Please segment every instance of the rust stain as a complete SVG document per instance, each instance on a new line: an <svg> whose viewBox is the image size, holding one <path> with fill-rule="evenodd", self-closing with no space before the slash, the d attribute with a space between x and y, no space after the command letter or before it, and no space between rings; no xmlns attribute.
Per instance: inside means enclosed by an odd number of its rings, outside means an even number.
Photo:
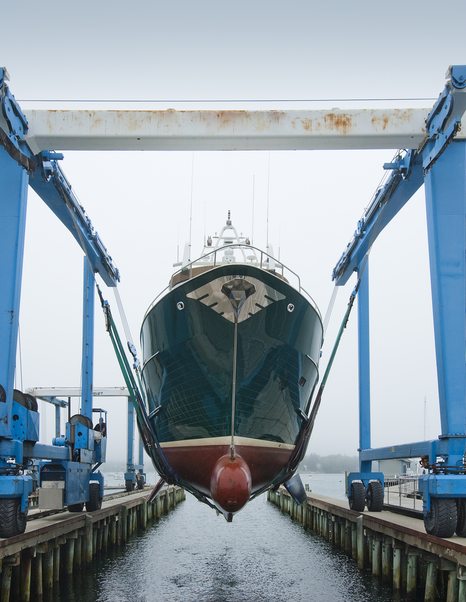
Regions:
<svg viewBox="0 0 466 602"><path fill-rule="evenodd" d="M336 130L342 134L348 134L352 127L352 120L351 116L343 113L339 114L333 113L327 113L324 117L325 124L327 128Z"/></svg>
<svg viewBox="0 0 466 602"><path fill-rule="evenodd" d="M313 127L313 124L311 119L307 118L306 119L302 119L302 125L304 130L308 131L312 131Z"/></svg>
<svg viewBox="0 0 466 602"><path fill-rule="evenodd" d="M396 126L404 122L408 123L412 120L413 114L413 109L394 109L390 112L391 116L383 113L382 115L374 115L371 119L371 123L374 127L383 131L387 129L390 124L396 122Z"/></svg>

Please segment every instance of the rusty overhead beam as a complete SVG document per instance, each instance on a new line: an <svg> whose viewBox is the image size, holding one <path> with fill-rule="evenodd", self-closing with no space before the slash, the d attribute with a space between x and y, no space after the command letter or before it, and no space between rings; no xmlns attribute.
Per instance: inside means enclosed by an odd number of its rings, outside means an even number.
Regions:
<svg viewBox="0 0 466 602"><path fill-rule="evenodd" d="M425 121L430 109L410 109L304 110L96 110L25 110L29 125L27 140L34 153L44 150L117 150L121 151L146 150L330 150L418 148L425 136ZM465 127L458 137L464 137Z"/></svg>

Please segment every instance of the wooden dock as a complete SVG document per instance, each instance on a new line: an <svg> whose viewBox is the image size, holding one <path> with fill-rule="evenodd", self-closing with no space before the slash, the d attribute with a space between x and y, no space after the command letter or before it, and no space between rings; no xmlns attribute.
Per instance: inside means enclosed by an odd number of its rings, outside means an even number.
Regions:
<svg viewBox="0 0 466 602"><path fill-rule="evenodd" d="M346 501L341 501L315 495L308 495L307 503L300 506L294 502L284 489L268 493L268 499L310 531L321 536L353 558L361 570L370 571L374 577L392 587L394 594L408 600L466 602L466 538L454 537L445 539L426 534L422 520L387 511L358 513L350 510Z"/></svg>
<svg viewBox="0 0 466 602"><path fill-rule="evenodd" d="M53 514L39 513L39 517L29 520L25 533L6 539L0 539L0 557L1 579L0 602L38 600L46 593L50 592L61 579L65 579L84 566L91 563L97 554L104 553L112 547L125 545L131 535L138 529L144 529L151 523L170 511L185 498L184 490L174 487L167 487L161 491L153 502L147 503L149 490L132 493L115 494L104 499L101 510L90 513L82 512L78 513L62 512ZM31 518L37 511L31 511Z"/></svg>

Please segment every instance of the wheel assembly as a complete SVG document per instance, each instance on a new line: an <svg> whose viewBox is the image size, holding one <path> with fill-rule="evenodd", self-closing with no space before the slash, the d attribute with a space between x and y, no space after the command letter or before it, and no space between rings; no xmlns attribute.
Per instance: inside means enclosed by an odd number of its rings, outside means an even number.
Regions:
<svg viewBox="0 0 466 602"><path fill-rule="evenodd" d="M24 533L27 521L27 513L21 512L21 502L20 498L0 499L0 536L5 538Z"/></svg>
<svg viewBox="0 0 466 602"><path fill-rule="evenodd" d="M92 482L89 486L89 500L86 504L86 509L89 513L100 509L102 505L102 499L100 496L100 487L99 483Z"/></svg>
<svg viewBox="0 0 466 602"><path fill-rule="evenodd" d="M383 508L384 491L381 481L376 480L369 482L367 489L366 496L367 506L369 511L376 512L380 512Z"/></svg>
<svg viewBox="0 0 466 602"><path fill-rule="evenodd" d="M457 528L458 514L457 503L455 499L451 499L431 498L431 507L429 512L424 515L424 523L426 531L429 534L440 537L451 537Z"/></svg>
<svg viewBox="0 0 466 602"><path fill-rule="evenodd" d="M364 484L359 481L353 481L350 486L350 490L349 503L350 508L355 511L360 512L364 511L366 494Z"/></svg>

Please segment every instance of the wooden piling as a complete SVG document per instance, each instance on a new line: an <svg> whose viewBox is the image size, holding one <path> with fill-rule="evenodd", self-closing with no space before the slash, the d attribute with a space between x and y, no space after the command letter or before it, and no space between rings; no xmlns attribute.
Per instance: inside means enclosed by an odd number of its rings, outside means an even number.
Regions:
<svg viewBox="0 0 466 602"><path fill-rule="evenodd" d="M374 537L372 545L372 572L373 576L380 578L381 576L381 541L379 537Z"/></svg>
<svg viewBox="0 0 466 602"><path fill-rule="evenodd" d="M31 576L32 554L31 550L25 550L22 555L21 564L21 598L22 602L30 602L31 598Z"/></svg>
<svg viewBox="0 0 466 602"><path fill-rule="evenodd" d="M109 521L106 519L104 523L103 530L103 535L102 548L104 552L107 552L109 543Z"/></svg>
<svg viewBox="0 0 466 602"><path fill-rule="evenodd" d="M126 543L127 539L127 515L128 511L126 507L124 506L123 506L120 511L119 518L119 541L122 543Z"/></svg>
<svg viewBox="0 0 466 602"><path fill-rule="evenodd" d="M412 551L408 551L407 558L407 581L406 590L407 598L411 600L416 598L417 579L418 559L418 555Z"/></svg>
<svg viewBox="0 0 466 602"><path fill-rule="evenodd" d="M43 585L42 562L42 555L38 550L34 561L33 571L34 573L34 589L35 597L40 598L43 594Z"/></svg>
<svg viewBox="0 0 466 602"><path fill-rule="evenodd" d="M424 602L434 602L438 599L437 594L437 564L433 561L429 561L427 567L426 579L424 597Z"/></svg>
<svg viewBox="0 0 466 602"><path fill-rule="evenodd" d="M382 579L384 583L390 583L391 578L392 564L391 559L392 561L392 549L391 542L384 538L382 545Z"/></svg>
<svg viewBox="0 0 466 602"><path fill-rule="evenodd" d="M53 548L53 581L54 583L58 583L60 578L60 546L56 541Z"/></svg>
<svg viewBox="0 0 466 602"><path fill-rule="evenodd" d="M459 579L458 598L458 602L466 602L466 581L462 579L460 581Z"/></svg>
<svg viewBox="0 0 466 602"><path fill-rule="evenodd" d="M4 564L2 572L1 589L1 594L0 598L1 602L9 602L10 598L11 583L12 573L12 568L11 564Z"/></svg>
<svg viewBox="0 0 466 602"><path fill-rule="evenodd" d="M361 515L356 519L357 527L357 556L358 568L364 571L365 565L365 552L364 548L365 546L364 537L363 516Z"/></svg>
<svg viewBox="0 0 466 602"><path fill-rule="evenodd" d="M79 569L81 566L83 553L82 550L83 539L82 534L78 534L78 536L75 541L74 560L74 564L75 568Z"/></svg>
<svg viewBox="0 0 466 602"><path fill-rule="evenodd" d="M74 556L75 546L75 541L72 537L66 541L66 555L65 570L67 575L73 575Z"/></svg>
<svg viewBox="0 0 466 602"><path fill-rule="evenodd" d="M458 582L456 573L456 569L448 572L448 582L447 591L446 602L457 602L458 598Z"/></svg>
<svg viewBox="0 0 466 602"><path fill-rule="evenodd" d="M351 538L352 550L352 557L356 562L358 557L357 536L357 523L352 522L351 526L352 532Z"/></svg>
<svg viewBox="0 0 466 602"><path fill-rule="evenodd" d="M97 545L98 541L97 540L98 531L98 527L97 524L94 528L93 526L92 539L93 551L93 555L96 555L97 551Z"/></svg>
<svg viewBox="0 0 466 602"><path fill-rule="evenodd" d="M85 554L85 560L86 564L91 564L93 557L93 525L90 518L86 520L84 540Z"/></svg>
<svg viewBox="0 0 466 602"><path fill-rule="evenodd" d="M401 558L401 548L397 546L393 548L393 568L392 587L395 592L400 592L401 590L402 577Z"/></svg>
<svg viewBox="0 0 466 602"><path fill-rule="evenodd" d="M53 552L53 548L49 547L48 551L44 555L44 586L45 590L51 590L53 587L54 568L53 557L54 559Z"/></svg>

